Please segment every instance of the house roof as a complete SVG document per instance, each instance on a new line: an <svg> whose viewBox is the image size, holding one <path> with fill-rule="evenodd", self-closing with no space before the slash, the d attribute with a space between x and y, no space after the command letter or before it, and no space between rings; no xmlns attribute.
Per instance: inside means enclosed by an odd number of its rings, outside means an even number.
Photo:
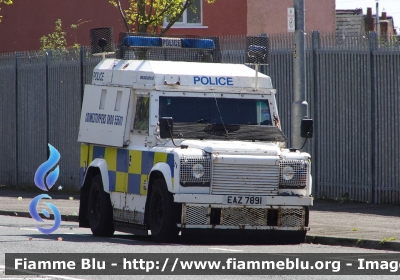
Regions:
<svg viewBox="0 0 400 280"><path fill-rule="evenodd" d="M363 31L364 30L363 25L363 13L362 9L353 9L349 10L336 10L336 32L341 33L359 33Z"/></svg>
<svg viewBox="0 0 400 280"><path fill-rule="evenodd" d="M350 33L354 34L358 34L366 32L365 24L365 20L368 16L363 14L363 10L361 8L357 9L336 10L336 33L344 33L348 34ZM394 27L393 17L387 15L386 19L393 30L394 34L396 34L396 31ZM383 22L382 16L380 16L380 22ZM375 19L376 15L369 15Z"/></svg>

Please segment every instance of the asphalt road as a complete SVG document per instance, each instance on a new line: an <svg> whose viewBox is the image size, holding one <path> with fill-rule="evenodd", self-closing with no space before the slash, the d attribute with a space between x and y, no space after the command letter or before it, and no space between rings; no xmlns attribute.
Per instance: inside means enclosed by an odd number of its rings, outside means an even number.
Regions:
<svg viewBox="0 0 400 280"><path fill-rule="evenodd" d="M190 278L194 280L201 279L277 279L281 280L298 279L310 280L323 279L358 279L369 280L376 279L377 276L294 276L243 276L239 275L221 276L206 276L202 275L194 276L81 276L53 276L47 275L43 276L13 276L4 274L5 253L127 253L234 253L250 253L279 254L288 253L298 256L304 253L355 253L369 255L374 253L385 254L393 252L378 250L373 250L335 246L329 246L310 244L288 245L246 245L245 241L238 245L220 244L212 244L196 245L195 241L183 244L157 244L152 242L150 237L137 237L117 232L112 238L104 238L94 237L89 229L78 228L77 222L63 222L60 227L55 233L48 235L43 235L35 228L36 222L29 218L18 218L7 216L0 216L0 279L77 279L186 279ZM396 276L384 276L379 278L388 279L399 279L399 272Z"/></svg>

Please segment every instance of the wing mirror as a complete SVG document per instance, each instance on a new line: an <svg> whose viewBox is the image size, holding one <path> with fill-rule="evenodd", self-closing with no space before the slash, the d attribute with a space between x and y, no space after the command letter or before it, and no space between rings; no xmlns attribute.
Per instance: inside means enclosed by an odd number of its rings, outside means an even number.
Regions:
<svg viewBox="0 0 400 280"><path fill-rule="evenodd" d="M173 118L171 117L162 117L159 122L160 136L160 137L164 139L167 138L172 138L173 132Z"/></svg>

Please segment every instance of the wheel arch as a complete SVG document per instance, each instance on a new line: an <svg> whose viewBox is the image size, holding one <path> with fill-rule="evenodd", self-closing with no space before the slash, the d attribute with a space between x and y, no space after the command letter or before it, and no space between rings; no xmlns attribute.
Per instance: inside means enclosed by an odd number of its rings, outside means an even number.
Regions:
<svg viewBox="0 0 400 280"><path fill-rule="evenodd" d="M149 187L150 185L150 179L151 181L153 176L155 176L156 179L160 177L160 176L163 177L166 184L167 188L169 192L173 193L174 186L173 186L171 170L170 166L167 163L163 162L159 162L155 164L150 171L149 182Z"/></svg>
<svg viewBox="0 0 400 280"><path fill-rule="evenodd" d="M108 166L106 160L99 158L97 158L91 162L88 167L88 169L84 178L84 182L83 185L86 184L87 184L87 179L89 179L89 186L93 176L92 178L88 178L89 171L92 169L97 169L100 173L102 178L104 191L107 193L109 193L109 185Z"/></svg>

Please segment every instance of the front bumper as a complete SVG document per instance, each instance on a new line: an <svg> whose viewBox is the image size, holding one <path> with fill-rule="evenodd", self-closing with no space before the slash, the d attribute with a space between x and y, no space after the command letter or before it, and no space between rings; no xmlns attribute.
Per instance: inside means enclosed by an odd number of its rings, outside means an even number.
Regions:
<svg viewBox="0 0 400 280"><path fill-rule="evenodd" d="M241 207L245 204L227 204L227 198L231 195L219 195L197 194L174 194L174 201L178 203L183 203L206 204L217 204L228 205L231 207ZM263 196L261 205L246 205L249 206L255 206L259 207L274 206L313 206L313 197L283 196Z"/></svg>
<svg viewBox="0 0 400 280"><path fill-rule="evenodd" d="M182 203L182 210L181 224L177 224L180 228L223 229L239 229L262 230L305 231L309 230L308 226L309 214L308 207L298 206L272 206L268 207L258 206L234 206L219 204L196 204Z"/></svg>

